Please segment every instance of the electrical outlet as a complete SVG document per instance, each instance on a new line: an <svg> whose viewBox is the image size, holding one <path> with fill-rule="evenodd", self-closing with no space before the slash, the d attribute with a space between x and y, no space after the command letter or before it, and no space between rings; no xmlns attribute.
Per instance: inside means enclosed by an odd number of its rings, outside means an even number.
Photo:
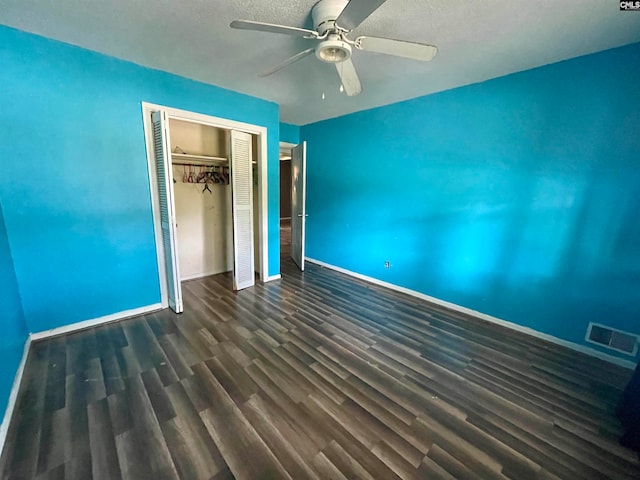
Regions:
<svg viewBox="0 0 640 480"><path fill-rule="evenodd" d="M390 261L385 261L384 264L385 268L388 268L386 269L390 268L391 264L390 265Z"/></svg>

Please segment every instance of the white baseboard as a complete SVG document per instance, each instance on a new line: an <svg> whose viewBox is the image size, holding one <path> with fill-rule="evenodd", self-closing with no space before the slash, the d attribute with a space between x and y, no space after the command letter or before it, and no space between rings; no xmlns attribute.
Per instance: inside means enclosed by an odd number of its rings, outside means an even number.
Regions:
<svg viewBox="0 0 640 480"><path fill-rule="evenodd" d="M2 423L0 426L0 456L5 443L9 425L15 406L19 389L31 343L42 339L85 329L99 325L160 310L162 307L161 303L156 303L151 305L119 312L109 315L94 319L87 320L45 331L38 332L30 334L25 343L22 359L16 374Z"/></svg>
<svg viewBox="0 0 640 480"><path fill-rule="evenodd" d="M610 355L577 343L570 342L548 334L505 320L427 295L420 292L403 287L355 272L330 264L311 258L305 256L305 260L323 267L334 270L359 279L400 292L455 311L468 315L541 339L545 340L600 359L629 369L633 369L637 366L634 362Z"/></svg>
<svg viewBox="0 0 640 480"><path fill-rule="evenodd" d="M232 270L221 270L219 271L213 271L194 274L185 276L181 278L181 281L186 281L205 277L222 273L225 273Z"/></svg>
<svg viewBox="0 0 640 480"><path fill-rule="evenodd" d="M113 322L119 320L144 314L159 310L163 308L161 303L157 303L151 305L123 311L94 319L87 320L59 327L49 330L33 333L30 336L31 340L34 341L46 338L60 335L93 327L101 324Z"/></svg>
<svg viewBox="0 0 640 480"><path fill-rule="evenodd" d="M277 275L268 276L264 281L264 283L265 283L281 279L281 274L275 274Z"/></svg>
<svg viewBox="0 0 640 480"><path fill-rule="evenodd" d="M16 373L2 422L0 425L0 456L2 454L6 440L9 426L13 413L15 407L20 386L31 344L31 335L26 340L24 345L22 358Z"/></svg>

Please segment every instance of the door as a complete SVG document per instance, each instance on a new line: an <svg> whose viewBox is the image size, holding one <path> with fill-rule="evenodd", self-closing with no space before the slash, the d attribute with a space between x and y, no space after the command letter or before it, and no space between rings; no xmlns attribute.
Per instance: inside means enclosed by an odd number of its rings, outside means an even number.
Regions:
<svg viewBox="0 0 640 480"><path fill-rule="evenodd" d="M156 111L152 113L155 161L159 195L160 216L162 237L164 249L164 256L167 274L167 286L169 307L177 313L182 313L183 305L179 271L175 214L175 206L173 192L173 177L170 158L171 151L168 119L165 112Z"/></svg>
<svg viewBox="0 0 640 480"><path fill-rule="evenodd" d="M233 284L234 290L239 290L255 285L255 279L253 221L253 185L252 162L252 140L251 135L243 132L231 131L229 137L230 163L232 190L233 237L234 253Z"/></svg>
<svg viewBox="0 0 640 480"><path fill-rule="evenodd" d="M304 271L305 242L306 210L306 141L292 148L291 163L291 180L292 184L291 195L291 257L300 270Z"/></svg>

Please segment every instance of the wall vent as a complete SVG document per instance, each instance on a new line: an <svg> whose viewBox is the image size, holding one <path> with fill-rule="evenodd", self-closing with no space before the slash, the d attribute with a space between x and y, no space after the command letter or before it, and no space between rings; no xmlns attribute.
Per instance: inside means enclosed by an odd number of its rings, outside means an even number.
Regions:
<svg viewBox="0 0 640 480"><path fill-rule="evenodd" d="M633 356L635 356L638 350L638 345L640 341L640 336L619 330L600 324L590 322L587 330L586 341L623 353Z"/></svg>

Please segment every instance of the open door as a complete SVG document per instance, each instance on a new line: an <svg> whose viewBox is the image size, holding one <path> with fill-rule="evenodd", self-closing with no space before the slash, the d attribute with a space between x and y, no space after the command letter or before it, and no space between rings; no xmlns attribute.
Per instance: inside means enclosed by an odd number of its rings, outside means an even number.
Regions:
<svg viewBox="0 0 640 480"><path fill-rule="evenodd" d="M306 141L292 148L291 169L291 180L292 184L291 195L291 257L300 270L304 271L305 242L306 208Z"/></svg>
<svg viewBox="0 0 640 480"><path fill-rule="evenodd" d="M173 194L173 177L170 159L171 148L170 144L169 123L165 112L157 111L152 113L154 144L154 149L159 196L160 216L162 236L164 248L164 256L167 274L168 300L170 308L180 314L183 310L183 305L178 262L176 227L175 216L175 206Z"/></svg>
<svg viewBox="0 0 640 480"><path fill-rule="evenodd" d="M229 144L230 150L230 160L232 192L233 237L234 251L233 286L234 290L239 290L255 285L253 218L253 176L251 159L252 155L252 135L243 132L231 131Z"/></svg>

